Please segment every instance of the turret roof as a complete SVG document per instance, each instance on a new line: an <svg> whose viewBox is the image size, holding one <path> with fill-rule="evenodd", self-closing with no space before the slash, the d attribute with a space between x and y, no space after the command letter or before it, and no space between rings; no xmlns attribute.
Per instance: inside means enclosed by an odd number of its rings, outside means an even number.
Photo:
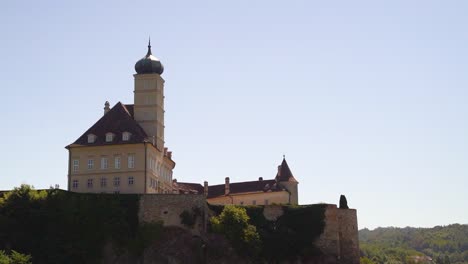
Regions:
<svg viewBox="0 0 468 264"><path fill-rule="evenodd" d="M291 181L292 182L297 182L297 181L294 177L284 157L283 160L281 164L278 169L278 172L275 179L279 182Z"/></svg>

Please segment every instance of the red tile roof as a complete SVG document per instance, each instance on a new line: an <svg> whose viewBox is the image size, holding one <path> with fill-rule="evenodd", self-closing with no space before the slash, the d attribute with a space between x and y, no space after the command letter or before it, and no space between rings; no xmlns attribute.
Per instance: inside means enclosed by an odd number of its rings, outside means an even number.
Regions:
<svg viewBox="0 0 468 264"><path fill-rule="evenodd" d="M187 194L185 193L192 194L204 194L204 188L201 184L195 183L190 183L173 181L173 187L174 189L179 191L180 194Z"/></svg>
<svg viewBox="0 0 468 264"><path fill-rule="evenodd" d="M251 181L247 182L229 183L229 194L236 194L254 192L282 191L282 188L277 184L276 180L273 179L271 180ZM211 198L219 196L225 195L225 184L221 184L219 185L212 185L208 187L208 194L207 198Z"/></svg>
<svg viewBox="0 0 468 264"><path fill-rule="evenodd" d="M95 146L120 144L141 143L148 137L140 125L133 119L133 105L125 105L119 102L111 109L72 144L73 145ZM105 142L105 134L109 132L116 134L112 142ZM123 132L130 132L131 134L129 141L122 141L122 136ZM93 133L96 137L95 143L88 143L88 135Z"/></svg>

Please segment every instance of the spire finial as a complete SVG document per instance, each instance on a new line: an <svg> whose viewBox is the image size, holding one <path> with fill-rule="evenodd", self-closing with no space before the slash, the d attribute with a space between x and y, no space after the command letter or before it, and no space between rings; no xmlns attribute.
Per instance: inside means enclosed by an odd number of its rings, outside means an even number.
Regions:
<svg viewBox="0 0 468 264"><path fill-rule="evenodd" d="M283 154L283 159L285 159L285 154Z"/></svg>
<svg viewBox="0 0 468 264"><path fill-rule="evenodd" d="M147 56L152 55L151 48L151 42L150 37L149 35L148 49Z"/></svg>

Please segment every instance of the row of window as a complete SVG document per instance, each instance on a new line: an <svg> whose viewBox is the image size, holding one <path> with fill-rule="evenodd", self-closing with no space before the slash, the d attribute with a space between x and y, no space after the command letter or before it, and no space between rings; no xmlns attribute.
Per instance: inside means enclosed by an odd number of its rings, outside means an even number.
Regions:
<svg viewBox="0 0 468 264"><path fill-rule="evenodd" d="M108 157L104 156L100 158L100 169L108 169L109 167L109 162ZM127 160L127 164L128 168L135 168L135 155L133 154L128 154ZM120 169L121 167L121 157L119 156L115 156L114 159L114 168L116 169ZM79 171L79 164L80 160L78 159L73 159L73 172L75 172ZM90 158L87 162L87 169L90 170L94 169L94 159Z"/></svg>
<svg viewBox="0 0 468 264"><path fill-rule="evenodd" d="M172 171L168 168L159 162L156 161L156 159L150 156L149 158L148 156L148 167L151 171L155 172L158 176L162 177L164 181L168 181L171 182L172 180Z"/></svg>
<svg viewBox="0 0 468 264"><path fill-rule="evenodd" d="M105 140L106 142L110 142L114 141L114 140L116 136L114 133L109 132L105 134ZM122 141L129 141L131 136L131 133L129 132L123 132L122 135ZM89 134L88 137L88 143L93 143L96 141L97 137L97 136L93 134Z"/></svg>
<svg viewBox="0 0 468 264"><path fill-rule="evenodd" d="M114 177L113 180L113 186L118 187L120 186L121 182L120 177ZM104 188L108 185L106 177L102 177L100 180L100 187ZM87 188L93 188L94 186L94 179L90 178L86 180L87 186ZM133 176L129 176L127 179L128 186L132 186L135 184L135 180ZM78 189L79 187L79 181L78 179L74 179L72 183L72 188L74 189Z"/></svg>

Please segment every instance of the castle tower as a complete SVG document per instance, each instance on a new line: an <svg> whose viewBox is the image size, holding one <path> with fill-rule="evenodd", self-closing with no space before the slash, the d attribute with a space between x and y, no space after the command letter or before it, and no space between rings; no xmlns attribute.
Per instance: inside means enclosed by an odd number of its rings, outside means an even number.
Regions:
<svg viewBox="0 0 468 264"><path fill-rule="evenodd" d="M164 80L161 76L164 70L164 67L158 59L152 55L150 42L149 41L147 54L135 64L136 75L134 73L134 118L143 129L149 138L157 148L159 150L163 152L164 148Z"/></svg>
<svg viewBox="0 0 468 264"><path fill-rule="evenodd" d="M294 177L285 159L283 156L283 160L280 166L278 166L278 172L276 177L275 180L288 191L290 195L289 198L289 203L295 205L299 204L298 203L298 182Z"/></svg>
<svg viewBox="0 0 468 264"><path fill-rule="evenodd" d="M101 118L74 142L66 147L69 151L68 191L90 193L173 193L172 177L175 163L172 159L172 152L165 147L164 134L164 79L160 78L164 69L160 61L151 54L151 47L149 43L147 54L135 64L134 87L134 104L124 104L119 102L111 108L109 103L105 102L104 114Z"/></svg>

